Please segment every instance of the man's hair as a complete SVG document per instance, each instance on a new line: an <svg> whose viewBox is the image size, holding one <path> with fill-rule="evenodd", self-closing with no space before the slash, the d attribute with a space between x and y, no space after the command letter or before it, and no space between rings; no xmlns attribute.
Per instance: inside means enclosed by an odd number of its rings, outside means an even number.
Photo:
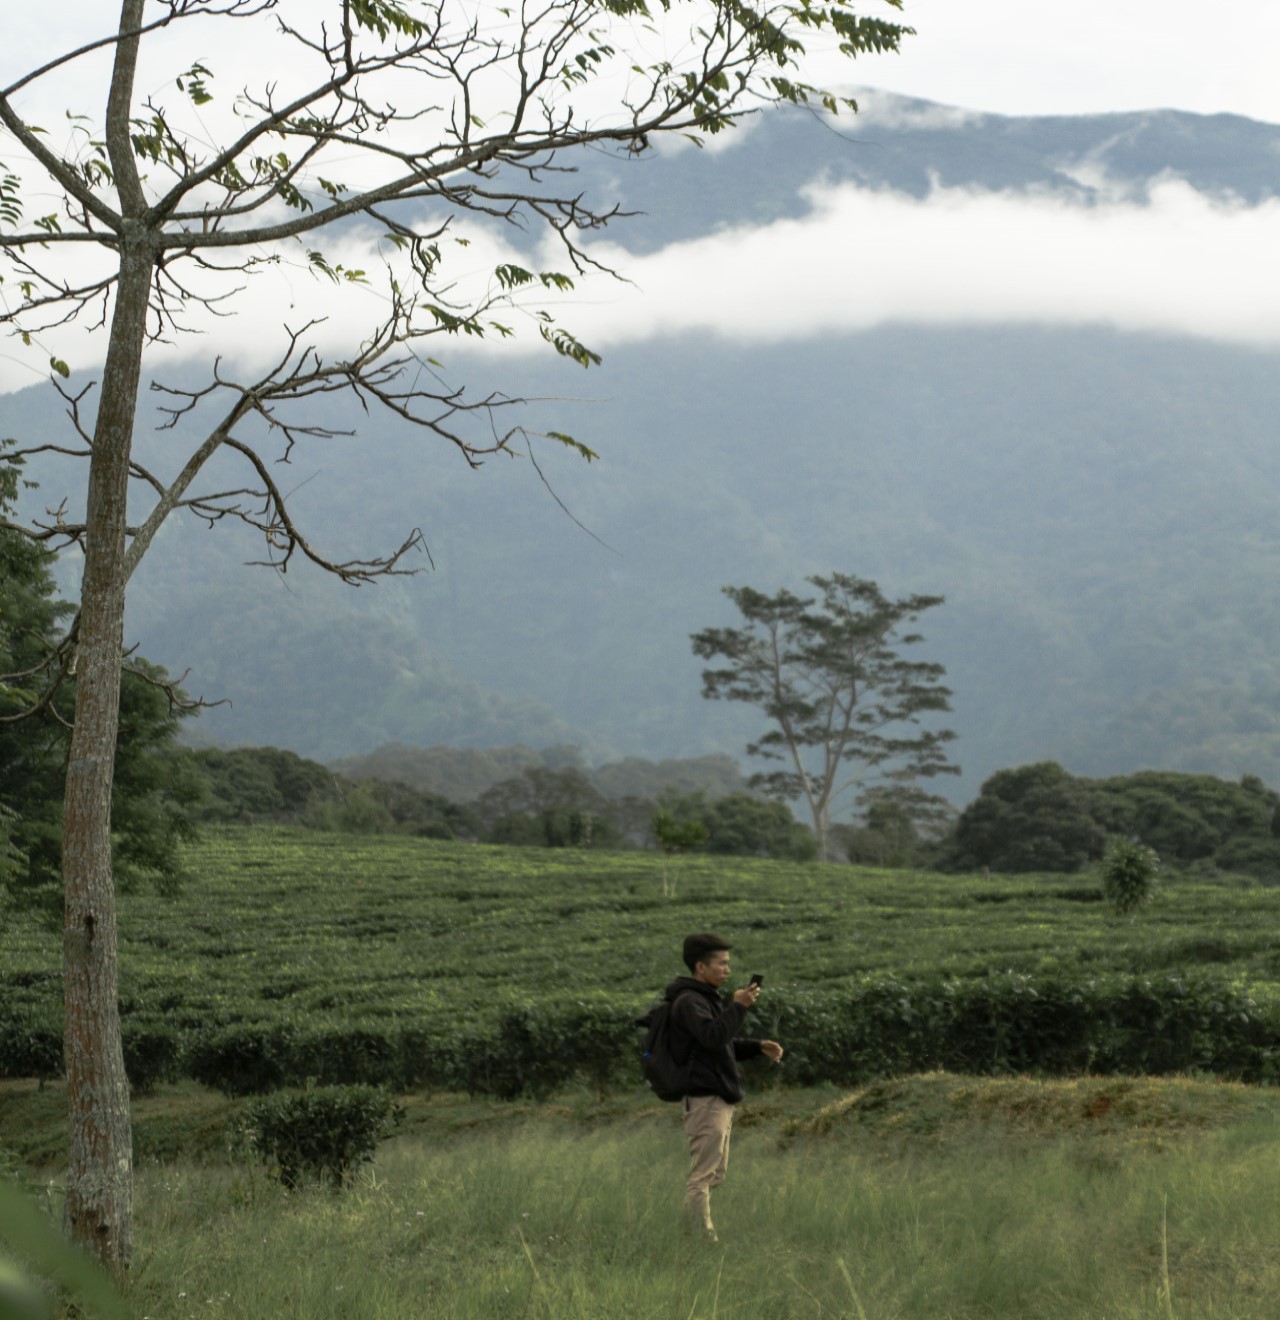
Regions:
<svg viewBox="0 0 1280 1320"><path fill-rule="evenodd" d="M733 947L731 943L712 933L704 932L687 936L683 944L683 960L691 973L696 973L697 963L709 961L710 955L722 951L729 951Z"/></svg>

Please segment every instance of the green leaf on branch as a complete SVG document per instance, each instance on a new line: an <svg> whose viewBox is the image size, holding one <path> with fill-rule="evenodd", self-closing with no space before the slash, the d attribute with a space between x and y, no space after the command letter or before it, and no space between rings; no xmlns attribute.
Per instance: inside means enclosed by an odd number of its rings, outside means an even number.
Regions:
<svg viewBox="0 0 1280 1320"><path fill-rule="evenodd" d="M600 364L602 360L601 356L583 345L576 337L566 330L543 325L540 330L544 339L553 346L558 353L578 363L585 368Z"/></svg>
<svg viewBox="0 0 1280 1320"><path fill-rule="evenodd" d="M424 35L427 27L424 23L408 14L399 0L351 0L350 11L358 27L373 31L385 41L394 30L398 34L414 38Z"/></svg>
<svg viewBox="0 0 1280 1320"><path fill-rule="evenodd" d="M179 89L185 92L196 106L202 106L211 102L213 98L208 89L207 81L214 76L207 67L197 62L187 71L176 79L176 84Z"/></svg>
<svg viewBox="0 0 1280 1320"><path fill-rule="evenodd" d="M556 431L549 431L545 433L547 439L554 440L575 451L589 462L598 460L599 454L584 444L568 434Z"/></svg>
<svg viewBox="0 0 1280 1320"><path fill-rule="evenodd" d="M308 250L307 255L312 269L324 275L335 283L339 282L339 275L333 266L328 261L322 252L315 250Z"/></svg>
<svg viewBox="0 0 1280 1320"><path fill-rule="evenodd" d="M460 316L436 304L426 304L425 309L447 333L463 333L477 337L484 337L484 327L472 316Z"/></svg>
<svg viewBox="0 0 1280 1320"><path fill-rule="evenodd" d="M15 225L21 220L22 212L19 177L9 172L0 164L0 203L0 225Z"/></svg>
<svg viewBox="0 0 1280 1320"><path fill-rule="evenodd" d="M311 266L331 280L335 284L340 282L344 274L344 269L340 264L335 266L330 264L324 254L316 250L308 250L308 256Z"/></svg>
<svg viewBox="0 0 1280 1320"><path fill-rule="evenodd" d="M70 374L70 369L68 364L63 360L55 356L50 358L50 366L53 371L63 378L68 378Z"/></svg>
<svg viewBox="0 0 1280 1320"><path fill-rule="evenodd" d="M558 272L539 272L536 276L528 270L508 262L495 268L495 277L504 289L510 289L526 285L536 281L549 288L553 287L562 291L574 289L574 282L570 277Z"/></svg>
<svg viewBox="0 0 1280 1320"><path fill-rule="evenodd" d="M347 268L340 264L331 264L321 251L315 250L307 250L308 259L313 271L317 271L336 284L342 282L368 284L365 270Z"/></svg>
<svg viewBox="0 0 1280 1320"><path fill-rule="evenodd" d="M183 162L184 154L181 146L173 136L161 114L153 114L150 119L135 119L130 122L136 131L130 136L135 154L140 158L157 163L163 162L170 165Z"/></svg>
<svg viewBox="0 0 1280 1320"><path fill-rule="evenodd" d="M495 277L504 289L509 289L531 283L535 277L527 269L509 263L498 266L495 270Z"/></svg>

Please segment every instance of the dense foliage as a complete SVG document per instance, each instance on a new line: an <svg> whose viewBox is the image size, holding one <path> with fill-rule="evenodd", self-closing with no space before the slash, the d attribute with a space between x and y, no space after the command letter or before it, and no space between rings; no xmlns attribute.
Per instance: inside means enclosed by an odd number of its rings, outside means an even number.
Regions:
<svg viewBox="0 0 1280 1320"><path fill-rule="evenodd" d="M666 789L686 793L701 790L712 798L745 789L745 781L733 757L719 754L651 761L634 755L590 768L580 748L568 745L544 746L539 752L528 746L414 746L390 742L363 756L347 756L330 763L333 770L351 780L375 779L403 784L459 802L472 802L497 783L516 779L530 768L573 769L583 772L598 791L611 800L629 798L654 799Z"/></svg>
<svg viewBox="0 0 1280 1320"><path fill-rule="evenodd" d="M775 858L781 860L803 861L817 858L817 839L809 827L796 820L787 804L766 801L742 791L708 801L701 791L683 794L668 791L660 796L650 826L661 847L668 853L682 853L702 849L711 854Z"/></svg>
<svg viewBox="0 0 1280 1320"><path fill-rule="evenodd" d="M262 1097L248 1106L245 1115L250 1143L286 1187L296 1191L304 1175L323 1178L340 1188L358 1164L371 1160L378 1141L389 1134L399 1115L386 1091L374 1086L348 1085L309 1088L297 1094L279 1093Z"/></svg>
<svg viewBox="0 0 1280 1320"><path fill-rule="evenodd" d="M278 828L208 827L206 837L186 849L193 883L173 899L145 892L125 897L122 912L122 1004L126 1061L134 1089L185 1074L232 1093L260 1093L308 1083L427 1087L496 1095L545 1094L577 1077L600 1088L639 1085L632 1023L679 967L678 944L689 929L711 925L736 941L738 962L766 972L768 989L754 1018L789 1048L777 1080L856 1081L905 1069L1159 1071L1199 1068L1257 1080L1273 1077L1280 1026L1280 961L1272 933L1280 916L1280 891L1245 881L1180 880L1163 887L1140 922L1116 921L1095 885L1072 887L1051 879L953 877L700 855L682 859L678 895L663 898L660 858L652 853L481 847L396 836L356 837ZM52 1075L62 1064L58 941L37 923L19 918L0 931L0 1074Z"/></svg>
<svg viewBox="0 0 1280 1320"><path fill-rule="evenodd" d="M607 801L582 771L571 766L555 769L545 766L527 767L519 776L490 786L476 801L473 808L482 825L483 836L491 842L555 847L616 846L622 841L622 833L607 815Z"/></svg>
<svg viewBox="0 0 1280 1320"><path fill-rule="evenodd" d="M192 755L204 783L201 817L213 821L247 823L272 821L296 822L319 800L336 798L335 776L323 766L287 750L268 747L200 750Z"/></svg>
<svg viewBox="0 0 1280 1320"><path fill-rule="evenodd" d="M0 886L8 878L23 897L59 902L62 794L75 680L54 654L75 608L57 597L52 556L37 543L0 525ZM129 659L121 691L113 793L113 864L122 886L149 879L164 887L176 884L181 873L177 846L190 832L190 815L199 786L174 742L182 712L170 703L165 672L135 655ZM18 493L20 466L0 461L0 524L5 520Z"/></svg>
<svg viewBox="0 0 1280 1320"><path fill-rule="evenodd" d="M1103 895L1118 915L1129 915L1154 898L1159 866L1157 854L1149 847L1125 838L1115 838L1107 846L1100 868Z"/></svg>
<svg viewBox="0 0 1280 1320"><path fill-rule="evenodd" d="M978 798L960 814L943 862L956 871L984 867L1007 873L1078 870L1102 857L1108 836L1125 837L1153 848L1165 864L1214 868L1272 879L1280 877L1280 795L1249 774L1236 784L1207 775L1152 771L1098 780L1072 776L1056 763L1046 762L998 772L986 781Z"/></svg>

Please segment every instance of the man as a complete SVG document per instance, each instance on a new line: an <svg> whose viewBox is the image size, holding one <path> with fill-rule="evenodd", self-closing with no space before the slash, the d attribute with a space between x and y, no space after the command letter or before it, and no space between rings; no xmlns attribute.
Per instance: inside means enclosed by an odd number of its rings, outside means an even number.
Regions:
<svg viewBox="0 0 1280 1320"><path fill-rule="evenodd" d="M777 1064L784 1051L776 1041L738 1038L747 1013L759 997L760 987L754 983L735 992L727 1004L718 992L730 977L730 943L709 932L687 936L683 945L683 959L692 976L676 978L665 990L665 999L671 1003L672 1049L678 1059L689 1058L688 1087L683 1102L683 1122L689 1145L690 1164L684 1210L689 1226L712 1242L718 1242L710 1213L710 1193L726 1176L734 1107L744 1096L737 1060L764 1055Z"/></svg>

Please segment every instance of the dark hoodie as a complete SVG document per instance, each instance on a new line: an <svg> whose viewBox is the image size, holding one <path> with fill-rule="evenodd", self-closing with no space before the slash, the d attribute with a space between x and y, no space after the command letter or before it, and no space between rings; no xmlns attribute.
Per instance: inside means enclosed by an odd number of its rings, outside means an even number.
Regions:
<svg viewBox="0 0 1280 1320"><path fill-rule="evenodd" d="M748 1009L731 1001L725 1003L715 987L691 977L679 977L667 986L664 997L673 1004L671 1019L676 1028L673 1044L679 1058L686 1043L692 1046L689 1094L693 1096L717 1095L734 1105L744 1097L742 1081L736 1060L760 1056L761 1042L755 1039L737 1039L736 1034L744 1023Z"/></svg>

